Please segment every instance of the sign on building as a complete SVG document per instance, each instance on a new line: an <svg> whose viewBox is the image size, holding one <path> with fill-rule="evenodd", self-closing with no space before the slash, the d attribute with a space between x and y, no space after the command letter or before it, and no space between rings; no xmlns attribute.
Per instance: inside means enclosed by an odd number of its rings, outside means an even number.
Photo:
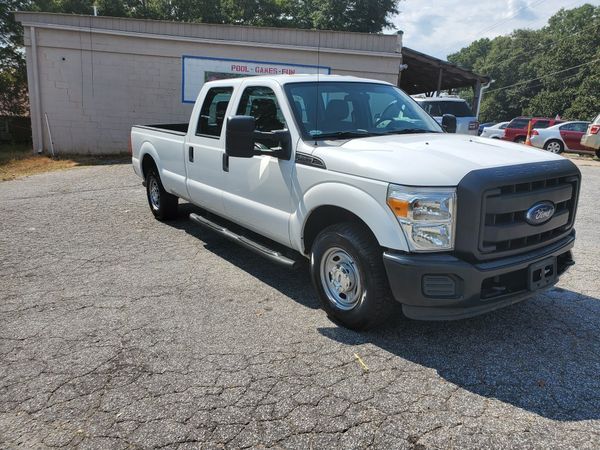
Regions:
<svg viewBox="0 0 600 450"><path fill-rule="evenodd" d="M279 63L263 61L255 61L232 59L222 59L192 56L182 56L182 102L187 103L194 103L201 88L205 82L216 80L240 77L264 75L322 74L330 74L330 68L321 66Z"/></svg>

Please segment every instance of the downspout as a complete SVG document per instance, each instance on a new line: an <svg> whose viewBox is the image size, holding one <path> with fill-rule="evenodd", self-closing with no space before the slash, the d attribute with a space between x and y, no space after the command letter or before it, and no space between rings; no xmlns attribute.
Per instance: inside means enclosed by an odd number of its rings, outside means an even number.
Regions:
<svg viewBox="0 0 600 450"><path fill-rule="evenodd" d="M37 41L36 36L36 30L34 26L30 26L30 33L31 46L32 56L31 54L33 78L34 90L33 102L35 107L33 109L35 113L32 119L35 126L36 142L36 148L34 148L34 152L41 153L43 152L43 138L41 112L41 97L39 80L38 63Z"/></svg>
<svg viewBox="0 0 600 450"><path fill-rule="evenodd" d="M491 84L495 82L495 80L491 79L487 84L481 87L480 92L478 97L477 106L475 114L476 117L479 117L480 107L482 97L486 89L487 90L491 85Z"/></svg>

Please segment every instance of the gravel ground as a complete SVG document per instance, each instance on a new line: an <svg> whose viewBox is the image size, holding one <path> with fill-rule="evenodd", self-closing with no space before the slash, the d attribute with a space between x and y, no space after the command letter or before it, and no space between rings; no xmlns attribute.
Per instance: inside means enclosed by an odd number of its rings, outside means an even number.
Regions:
<svg viewBox="0 0 600 450"><path fill-rule="evenodd" d="M515 306L474 319L448 323L422 323L399 318L383 329L368 333L353 333L331 323L319 308L306 271L289 272L209 232L192 226L185 216L192 208L186 205L178 222L167 224L154 221L147 207L144 190L128 165L98 166L45 174L0 184L0 448L81 447L85 448L178 447L393 448L600 448L600 287L597 197L600 186L600 164L578 159L585 178L577 223L576 265L552 291Z"/></svg>

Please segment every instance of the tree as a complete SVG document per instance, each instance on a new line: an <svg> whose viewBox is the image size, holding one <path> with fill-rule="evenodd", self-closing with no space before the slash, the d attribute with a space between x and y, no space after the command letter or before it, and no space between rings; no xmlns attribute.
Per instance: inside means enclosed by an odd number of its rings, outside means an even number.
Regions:
<svg viewBox="0 0 600 450"><path fill-rule="evenodd" d="M27 7L28 2L24 0L4 0L0 5L0 114L7 115L22 115L27 113L27 93L25 60L22 48L22 28L14 19L11 11Z"/></svg>
<svg viewBox="0 0 600 450"><path fill-rule="evenodd" d="M540 30L517 30L507 36L497 37L491 40L481 39L447 57L450 62L489 76L496 81L483 96L480 114L481 121L508 120L519 115L554 116L558 114L565 118L578 119L588 119L600 110L599 88L600 74L600 8L588 4L569 10L562 9L548 20L548 24Z"/></svg>

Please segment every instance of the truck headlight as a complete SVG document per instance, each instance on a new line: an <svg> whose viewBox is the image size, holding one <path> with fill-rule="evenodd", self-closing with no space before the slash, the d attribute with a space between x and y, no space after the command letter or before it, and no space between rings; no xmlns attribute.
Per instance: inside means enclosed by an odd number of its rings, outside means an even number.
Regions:
<svg viewBox="0 0 600 450"><path fill-rule="evenodd" d="M456 191L452 188L426 188L410 187L391 184L388 189L387 203L398 220L407 238L411 250L416 252L439 251L445 251L454 249L456 198Z"/></svg>

